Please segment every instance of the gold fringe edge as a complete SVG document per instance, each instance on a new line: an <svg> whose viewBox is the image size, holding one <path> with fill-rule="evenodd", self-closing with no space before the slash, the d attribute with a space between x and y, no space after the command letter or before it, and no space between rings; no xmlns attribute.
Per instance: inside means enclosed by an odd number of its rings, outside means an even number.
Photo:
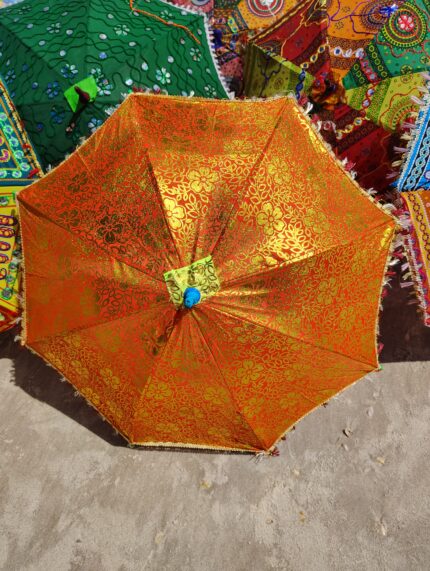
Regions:
<svg viewBox="0 0 430 571"><path fill-rule="evenodd" d="M393 233L389 249L388 250L386 263L383 270L381 281L380 293L377 304L375 320L375 352L377 363L377 365L360 377L354 381L353 381L322 402L316 405L289 426L281 436L277 438L266 453L269 454L273 453L278 443L285 438L288 433L294 430L297 424L317 409L327 404L332 400L340 396L343 392L352 387L362 380L370 374L381 370L379 362L378 346L379 328L379 318L382 308L381 309L382 294L385 284L385 277L391 262L394 258L393 253L397 246L396 239L400 232L395 228L393 228Z"/></svg>
<svg viewBox="0 0 430 571"><path fill-rule="evenodd" d="M415 258L414 249L411 241L413 240L409 232L404 238L404 246L405 254L408 264L408 270L411 275L412 286L418 301L418 313L422 315L423 321L427 316L427 309L425 299L425 295L422 286L422 279L419 271L417 268L417 262Z"/></svg>
<svg viewBox="0 0 430 571"><path fill-rule="evenodd" d="M140 442L132 441L119 427L116 422L104 416L96 406L84 396L78 388L56 367L46 360L39 352L22 340L21 345L25 346L31 353L42 359L47 366L55 370L61 376L61 380L70 384L75 391L75 395L83 399L87 405L94 409L104 422L108 422L112 427L113 431L121 436L126 442L129 448L147 447L158 448L183 448L201 450L230 452L246 454L257 454L266 453L266 451L258 449L250 448L247 449L241 448L216 446L212 445L185 443L163 442Z"/></svg>

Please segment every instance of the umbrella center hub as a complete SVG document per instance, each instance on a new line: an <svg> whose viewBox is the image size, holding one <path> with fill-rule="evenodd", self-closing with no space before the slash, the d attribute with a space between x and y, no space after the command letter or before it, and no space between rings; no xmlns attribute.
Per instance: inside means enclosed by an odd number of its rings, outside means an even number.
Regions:
<svg viewBox="0 0 430 571"><path fill-rule="evenodd" d="M212 256L198 260L187 266L169 271L164 274L164 278L171 300L178 309L185 307L189 309L202 302L209 297L216 294L220 288L220 284Z"/></svg>
<svg viewBox="0 0 430 571"><path fill-rule="evenodd" d="M199 302L201 298L201 294L199 290L198 289L193 287L190 287L185 290L184 295L184 299L183 303L186 308L190 309Z"/></svg>

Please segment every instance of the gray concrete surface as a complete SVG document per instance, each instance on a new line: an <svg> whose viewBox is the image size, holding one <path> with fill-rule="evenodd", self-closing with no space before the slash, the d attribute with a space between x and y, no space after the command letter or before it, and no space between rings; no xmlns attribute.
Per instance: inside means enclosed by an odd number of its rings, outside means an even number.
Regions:
<svg viewBox="0 0 430 571"><path fill-rule="evenodd" d="M239 455L129 449L87 405L40 360L11 341L11 335L0 342L0 569L7 571L191 571L340 570L345 571L390 570L409 571L430 569L430 362L386 363L382 372L370 375L300 422L280 447L281 456L256 462L249 456Z"/></svg>

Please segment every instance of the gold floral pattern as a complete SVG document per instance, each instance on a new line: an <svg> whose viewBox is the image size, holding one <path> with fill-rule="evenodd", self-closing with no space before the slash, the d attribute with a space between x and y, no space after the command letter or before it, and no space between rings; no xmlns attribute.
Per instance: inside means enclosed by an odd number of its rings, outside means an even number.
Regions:
<svg viewBox="0 0 430 571"><path fill-rule="evenodd" d="M251 382L256 381L263 372L264 368L262 365L251 360L245 360L237 370L237 375L239 379L240 379L242 383L247 384Z"/></svg>
<svg viewBox="0 0 430 571"><path fill-rule="evenodd" d="M166 212L166 216L169 224L175 231L181 227L183 219L185 218L185 211L183 207L177 205L176 200L169 198L164 198L164 204Z"/></svg>
<svg viewBox="0 0 430 571"><path fill-rule="evenodd" d="M207 193L212 191L215 187L215 183L219 180L217 173L212 171L208 168L203 167L199 171L193 170L188 173L188 179L190 184L190 188L195 192L199 193L203 191Z"/></svg>
<svg viewBox="0 0 430 571"><path fill-rule="evenodd" d="M285 225L282 219L283 215L281 209L278 207L273 207L272 203L267 203L263 205L262 210L257 216L257 220L258 224L264 228L264 233L268 236L272 236L276 232L280 232L284 229Z"/></svg>
<svg viewBox="0 0 430 571"><path fill-rule="evenodd" d="M111 369L107 368L105 368L100 371L100 374L105 383L114 389L118 388L120 381L119 377L115 375L114 374Z"/></svg>

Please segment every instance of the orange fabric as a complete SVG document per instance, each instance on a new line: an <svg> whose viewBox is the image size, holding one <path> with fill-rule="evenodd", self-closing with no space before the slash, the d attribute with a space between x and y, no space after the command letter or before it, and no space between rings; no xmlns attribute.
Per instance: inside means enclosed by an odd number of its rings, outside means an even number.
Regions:
<svg viewBox="0 0 430 571"><path fill-rule="evenodd" d="M255 451L268 450L285 431L307 412L376 367L375 332L382 280L395 223L365 195L334 160L292 99L282 98L263 102L200 100L137 94L129 96L111 118L69 159L19 196L26 270L25 340L29 347L51 362L118 429L133 443L187 445ZM182 269L200 260L216 283L201 303L189 310L176 308L163 277L166 272ZM205 273L190 272L190 285L199 285Z"/></svg>

